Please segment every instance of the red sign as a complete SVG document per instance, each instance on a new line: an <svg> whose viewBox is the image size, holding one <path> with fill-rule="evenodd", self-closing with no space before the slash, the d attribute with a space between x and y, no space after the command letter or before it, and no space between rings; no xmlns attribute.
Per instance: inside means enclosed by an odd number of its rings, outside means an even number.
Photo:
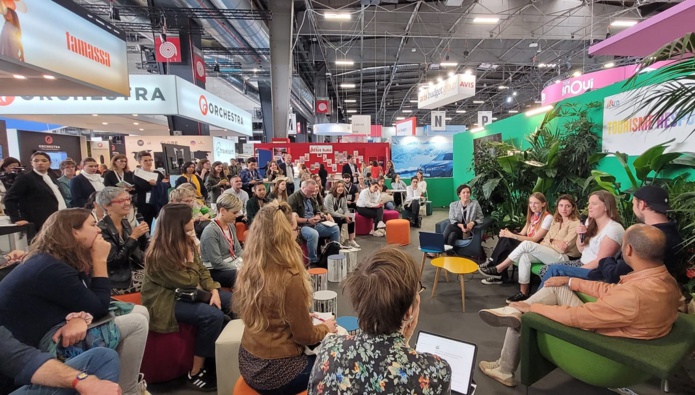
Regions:
<svg viewBox="0 0 695 395"><path fill-rule="evenodd" d="M13 96L0 96L0 106L6 106L12 104L12 103L15 99L15 97Z"/></svg>
<svg viewBox="0 0 695 395"><path fill-rule="evenodd" d="M205 83L206 79L205 62L201 51L196 48L194 50L193 61L194 73L195 79Z"/></svg>
<svg viewBox="0 0 695 395"><path fill-rule="evenodd" d="M201 95L199 99L199 105L201 112L203 115L207 115L208 111L208 104L207 100L204 95Z"/></svg>
<svg viewBox="0 0 695 395"><path fill-rule="evenodd" d="M46 144L51 144L53 143L53 139L52 136L46 136L45 139Z"/></svg>
<svg viewBox="0 0 695 395"><path fill-rule="evenodd" d="M330 100L317 100L316 103L316 113L319 114L331 114L330 110L331 108L330 104Z"/></svg>
<svg viewBox="0 0 695 395"><path fill-rule="evenodd" d="M164 42L161 37L155 37L155 46L156 62L165 62L176 63L182 61L180 39L176 37L167 38Z"/></svg>

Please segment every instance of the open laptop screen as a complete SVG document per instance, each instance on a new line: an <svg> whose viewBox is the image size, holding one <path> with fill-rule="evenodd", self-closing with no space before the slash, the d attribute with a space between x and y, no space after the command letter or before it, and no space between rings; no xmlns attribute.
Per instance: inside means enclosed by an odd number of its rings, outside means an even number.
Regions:
<svg viewBox="0 0 695 395"><path fill-rule="evenodd" d="M447 361L451 367L452 371L452 391L461 394L470 395L470 391L474 366L476 358L477 345L423 331L420 331L416 343L416 351L434 354Z"/></svg>

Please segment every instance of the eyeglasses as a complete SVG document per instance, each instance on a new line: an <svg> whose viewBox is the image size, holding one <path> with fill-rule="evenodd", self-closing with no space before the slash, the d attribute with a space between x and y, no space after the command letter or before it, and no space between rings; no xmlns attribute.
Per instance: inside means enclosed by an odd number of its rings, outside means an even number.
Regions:
<svg viewBox="0 0 695 395"><path fill-rule="evenodd" d="M423 293L427 288L423 285L421 281L419 281L419 288L420 286L418 293L419 294Z"/></svg>
<svg viewBox="0 0 695 395"><path fill-rule="evenodd" d="M112 200L111 203L112 204L117 204L130 203L132 200L132 198L128 197L128 198Z"/></svg>

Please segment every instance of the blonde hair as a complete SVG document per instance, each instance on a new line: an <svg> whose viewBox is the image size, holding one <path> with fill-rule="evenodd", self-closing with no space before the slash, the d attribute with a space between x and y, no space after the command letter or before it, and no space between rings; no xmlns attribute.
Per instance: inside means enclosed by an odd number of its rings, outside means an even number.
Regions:
<svg viewBox="0 0 695 395"><path fill-rule="evenodd" d="M222 208L228 211L233 212L237 212L243 210L243 204L241 200L235 196L231 194L227 194L223 193L217 199L216 203L218 210Z"/></svg>
<svg viewBox="0 0 695 395"><path fill-rule="evenodd" d="M269 317L278 316L285 319L284 300L286 292L286 274L291 270L298 271L303 280L303 286L292 292L299 292L307 311L312 299L312 290L308 274L304 267L302 251L296 240L294 215L289 205L284 202L270 202L258 211L246 236L246 243L243 254L244 264L238 274L233 301L235 311L244 322L246 329L255 332L262 332L269 327ZM270 313L274 311L278 314Z"/></svg>
<svg viewBox="0 0 695 395"><path fill-rule="evenodd" d="M196 198L196 193L188 188L178 188L170 191L169 201L172 203L178 203L183 202L183 200L190 197L194 199ZM182 184L185 185L187 184Z"/></svg>

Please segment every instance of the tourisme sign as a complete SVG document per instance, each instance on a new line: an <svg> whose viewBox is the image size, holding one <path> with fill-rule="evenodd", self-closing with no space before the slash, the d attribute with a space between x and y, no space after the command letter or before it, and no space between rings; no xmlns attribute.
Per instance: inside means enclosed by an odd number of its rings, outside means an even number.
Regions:
<svg viewBox="0 0 695 395"><path fill-rule="evenodd" d="M474 96L476 91L476 76L467 74L458 74L450 77L421 91L418 95L418 109L433 109L467 98Z"/></svg>
<svg viewBox="0 0 695 395"><path fill-rule="evenodd" d="M642 98L648 97L652 94L669 89L668 82L624 92L604 98L602 146L603 151L613 152L618 151L631 155L640 155L652 146L675 139L674 143L669 146L669 151L690 152L695 151L695 138L688 138L695 128L695 113L685 117L677 121L674 113L667 113L658 118L646 115L651 107L642 102ZM681 81L686 85L695 85L687 81Z"/></svg>
<svg viewBox="0 0 695 395"><path fill-rule="evenodd" d="M128 95L128 72L125 34L106 22L70 1L64 0L22 0L20 1L0 1L0 29L2 33L0 60L20 66L25 65L45 71L122 95ZM50 81L46 81L47 88L50 88Z"/></svg>

